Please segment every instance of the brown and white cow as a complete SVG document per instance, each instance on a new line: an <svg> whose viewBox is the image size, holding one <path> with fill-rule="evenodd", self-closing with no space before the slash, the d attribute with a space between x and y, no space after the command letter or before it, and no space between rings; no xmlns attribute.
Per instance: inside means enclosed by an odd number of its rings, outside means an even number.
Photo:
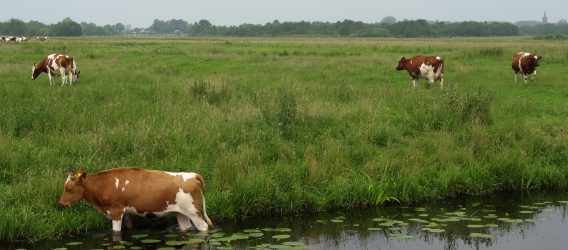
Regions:
<svg viewBox="0 0 568 250"><path fill-rule="evenodd" d="M424 56L418 55L409 59L403 58L399 60L398 66L396 68L397 71L406 70L410 76L414 87L416 87L416 81L420 78L428 79L432 85L436 80L440 81L440 88L443 88L443 74L444 62L441 57L437 56Z"/></svg>
<svg viewBox="0 0 568 250"><path fill-rule="evenodd" d="M84 199L93 205L97 211L112 220L113 231L120 232L124 214L135 214L148 217L158 217L168 213L176 213L178 223L181 231L186 231L193 226L200 231L205 231L214 226L206 213L206 209L204 193L204 178L197 173L175 172L168 172L135 168L117 168L87 175L84 171L80 170L70 173L65 183L64 192L59 201L60 206L66 207L77 201Z"/></svg>
<svg viewBox="0 0 568 250"><path fill-rule="evenodd" d="M515 73L515 82L517 82L517 75L519 72L523 74L524 81L527 83L528 77L527 75L533 74L532 79L533 80L535 79L537 72L535 68L539 66L542 56L534 54L524 52L520 52L515 54L512 61L512 68Z"/></svg>
<svg viewBox="0 0 568 250"><path fill-rule="evenodd" d="M46 36L36 36L36 40L44 42L47 42L48 41L48 37Z"/></svg>
<svg viewBox="0 0 568 250"><path fill-rule="evenodd" d="M74 58L67 55L57 54L50 54L38 64L34 64L32 68L32 80L34 80L43 72L48 75L50 85L52 85L52 76L59 75L62 77L62 86L64 86L68 79L70 85L79 78L80 71L77 71L77 67Z"/></svg>

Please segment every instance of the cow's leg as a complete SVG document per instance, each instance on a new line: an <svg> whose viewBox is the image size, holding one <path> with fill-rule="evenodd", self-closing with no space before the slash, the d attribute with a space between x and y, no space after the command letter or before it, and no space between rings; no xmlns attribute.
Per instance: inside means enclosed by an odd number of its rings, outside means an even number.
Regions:
<svg viewBox="0 0 568 250"><path fill-rule="evenodd" d="M440 88L443 89L444 82L443 73L442 73L440 77Z"/></svg>
<svg viewBox="0 0 568 250"><path fill-rule="evenodd" d="M181 232L186 231L192 229L192 225L190 220L188 217L181 213L177 213L176 215L179 227Z"/></svg>
<svg viewBox="0 0 568 250"><path fill-rule="evenodd" d="M417 79L413 78L411 78L413 85L413 87L416 87L416 83Z"/></svg>
<svg viewBox="0 0 568 250"><path fill-rule="evenodd" d="M517 78L518 72L515 72L514 76L515 74L515 82L517 82Z"/></svg>
<svg viewBox="0 0 568 250"><path fill-rule="evenodd" d="M47 73L49 81L50 86L52 86L52 82L51 69L50 71L49 66L47 72Z"/></svg>
<svg viewBox="0 0 568 250"><path fill-rule="evenodd" d="M537 73L536 68L533 73L532 81L533 80L535 80Z"/></svg>
<svg viewBox="0 0 568 250"><path fill-rule="evenodd" d="M72 85L73 81L73 77L72 75L73 71L70 70L68 74L68 77L69 85Z"/></svg>
<svg viewBox="0 0 568 250"><path fill-rule="evenodd" d="M527 83L528 83L528 77L524 72L523 74L524 82Z"/></svg>
<svg viewBox="0 0 568 250"><path fill-rule="evenodd" d="M66 81L66 77L67 78L65 73L65 69L64 68L60 68L60 74L62 79L62 83L61 87L63 87Z"/></svg>

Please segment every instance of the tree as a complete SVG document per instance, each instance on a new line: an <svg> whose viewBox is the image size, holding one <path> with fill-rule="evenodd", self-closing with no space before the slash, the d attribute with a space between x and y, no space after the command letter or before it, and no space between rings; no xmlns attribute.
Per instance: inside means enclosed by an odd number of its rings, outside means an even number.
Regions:
<svg viewBox="0 0 568 250"><path fill-rule="evenodd" d="M75 22L69 18L65 18L65 19L58 23L50 26L49 29L49 33L54 36L81 36L83 35L83 31L81 25Z"/></svg>
<svg viewBox="0 0 568 250"><path fill-rule="evenodd" d="M6 34L12 35L21 36L25 35L27 30L26 24L22 21L18 19L11 19L4 25L3 29L3 33Z"/></svg>
<svg viewBox="0 0 568 250"><path fill-rule="evenodd" d="M393 24L397 22L397 19L395 17L391 16L387 16L385 17L381 20L382 25L383 24Z"/></svg>

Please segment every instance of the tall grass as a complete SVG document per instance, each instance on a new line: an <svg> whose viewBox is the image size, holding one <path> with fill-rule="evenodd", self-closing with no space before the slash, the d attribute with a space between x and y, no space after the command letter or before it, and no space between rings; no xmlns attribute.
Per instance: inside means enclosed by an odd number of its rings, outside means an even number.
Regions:
<svg viewBox="0 0 568 250"><path fill-rule="evenodd" d="M208 212L214 221L324 210L343 207L380 205L384 202L411 202L466 194L471 195L508 190L547 188L565 189L568 185L568 135L566 74L556 74L566 67L557 52L568 49L564 42L527 39L431 39L426 42L420 40L272 39L247 40L225 39L177 39L55 39L49 43L8 44L0 46L0 134L0 212L0 238L4 240L28 239L37 240L73 232L110 228L109 222L83 201L71 209L59 210L56 205L68 170L79 166L93 172L110 168L131 166L176 171L200 172L206 179ZM446 63L446 89L426 88L424 82L413 90L407 74L393 70L399 57L426 53L442 55ZM65 52L74 56L82 73L80 81L71 87L48 86L45 74L35 81L29 80L29 66L52 52ZM520 50L537 51L552 61L543 60L537 81L526 84L514 83L509 56Z"/></svg>

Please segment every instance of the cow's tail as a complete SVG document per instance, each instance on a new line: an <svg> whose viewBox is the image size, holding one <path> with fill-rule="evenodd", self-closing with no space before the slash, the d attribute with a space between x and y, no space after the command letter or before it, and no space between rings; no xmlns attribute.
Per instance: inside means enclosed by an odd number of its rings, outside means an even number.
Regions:
<svg viewBox="0 0 568 250"><path fill-rule="evenodd" d="M205 192L205 185L203 177L201 175L197 174L196 177L198 180L200 184L202 208L202 215L201 215L207 224L208 224L209 228L213 228L214 226L213 224L207 215L206 210Z"/></svg>

